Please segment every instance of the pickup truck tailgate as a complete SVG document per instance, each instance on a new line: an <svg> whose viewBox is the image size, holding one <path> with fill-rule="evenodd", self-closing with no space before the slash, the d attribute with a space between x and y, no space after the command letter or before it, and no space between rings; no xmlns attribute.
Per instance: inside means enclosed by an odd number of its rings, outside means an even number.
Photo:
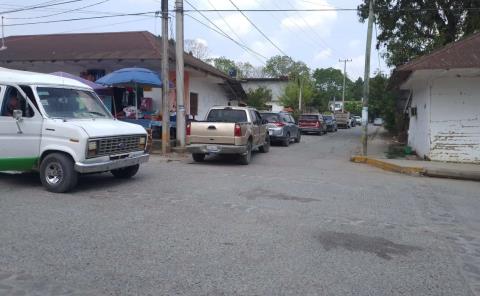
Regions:
<svg viewBox="0 0 480 296"><path fill-rule="evenodd" d="M235 130L235 123L215 122L191 122L190 144L229 144L234 145L235 143L234 128Z"/></svg>

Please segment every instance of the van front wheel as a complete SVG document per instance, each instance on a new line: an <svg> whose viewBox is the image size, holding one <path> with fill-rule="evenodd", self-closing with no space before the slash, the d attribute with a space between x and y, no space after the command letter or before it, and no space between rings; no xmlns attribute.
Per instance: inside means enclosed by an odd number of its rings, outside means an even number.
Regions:
<svg viewBox="0 0 480 296"><path fill-rule="evenodd" d="M61 193L66 192L72 189L77 184L78 178L78 173L74 169L74 164L72 159L65 154L57 153L53 153L46 156L42 161L40 165L40 175L41 181L43 185L48 191L57 193Z"/></svg>
<svg viewBox="0 0 480 296"><path fill-rule="evenodd" d="M127 179L133 177L138 172L139 168L139 164L131 166L113 170L111 172L114 177L121 179Z"/></svg>

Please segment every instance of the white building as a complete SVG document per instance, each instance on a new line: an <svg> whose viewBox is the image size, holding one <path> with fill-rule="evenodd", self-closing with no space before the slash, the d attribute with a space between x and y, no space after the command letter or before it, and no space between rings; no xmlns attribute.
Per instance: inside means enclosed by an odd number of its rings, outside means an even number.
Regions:
<svg viewBox="0 0 480 296"><path fill-rule="evenodd" d="M279 78L250 78L242 80L241 84L245 91L254 90L260 87L264 87L271 90L272 94L272 101L267 105L271 106L271 111L275 112L282 111L284 108L280 101L280 97L284 94L286 87L288 83L288 77L281 77Z"/></svg>
<svg viewBox="0 0 480 296"><path fill-rule="evenodd" d="M145 68L161 73L161 39L148 31L132 32L88 33L20 36L11 36L6 38L7 49L0 52L0 66L13 69L49 73L60 71L65 72L91 80L95 80L106 74L122 68L133 67ZM233 104L246 98L240 83L209 64L202 61L185 52L184 56L185 66L185 104L186 114L194 115L198 119L203 119L207 111L211 106ZM154 110L161 113L161 89L143 88L143 96L152 98ZM175 53L174 44L171 40L169 50L169 80L175 83ZM176 101L175 89L172 89L170 95L170 106L171 110L175 109Z"/></svg>
<svg viewBox="0 0 480 296"><path fill-rule="evenodd" d="M409 116L408 145L412 147L420 157L437 161L480 163L480 34L475 34L425 56L419 58L397 68L392 76L392 80L400 89L409 91L409 98L405 107L405 111Z"/></svg>

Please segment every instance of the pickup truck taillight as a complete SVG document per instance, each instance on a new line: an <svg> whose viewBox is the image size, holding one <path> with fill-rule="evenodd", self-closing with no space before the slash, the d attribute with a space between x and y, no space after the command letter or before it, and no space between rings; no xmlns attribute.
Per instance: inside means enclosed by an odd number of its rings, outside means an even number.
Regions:
<svg viewBox="0 0 480 296"><path fill-rule="evenodd" d="M240 124L236 123L234 129L234 136L237 137L241 137L242 135L241 128Z"/></svg>
<svg viewBox="0 0 480 296"><path fill-rule="evenodd" d="M186 135L189 136L191 135L191 125L189 122L186 127Z"/></svg>
<svg viewBox="0 0 480 296"><path fill-rule="evenodd" d="M317 121L315 126L318 127L320 127L320 123L321 122Z"/></svg>

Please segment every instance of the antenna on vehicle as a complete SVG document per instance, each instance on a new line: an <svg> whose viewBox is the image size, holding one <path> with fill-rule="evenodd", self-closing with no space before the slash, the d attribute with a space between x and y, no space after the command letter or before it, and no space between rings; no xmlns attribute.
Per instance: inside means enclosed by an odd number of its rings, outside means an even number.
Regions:
<svg viewBox="0 0 480 296"><path fill-rule="evenodd" d="M3 15L1 19L2 33L2 46L0 47L0 51L6 50L8 48L5 45L4 30L4 17Z"/></svg>

